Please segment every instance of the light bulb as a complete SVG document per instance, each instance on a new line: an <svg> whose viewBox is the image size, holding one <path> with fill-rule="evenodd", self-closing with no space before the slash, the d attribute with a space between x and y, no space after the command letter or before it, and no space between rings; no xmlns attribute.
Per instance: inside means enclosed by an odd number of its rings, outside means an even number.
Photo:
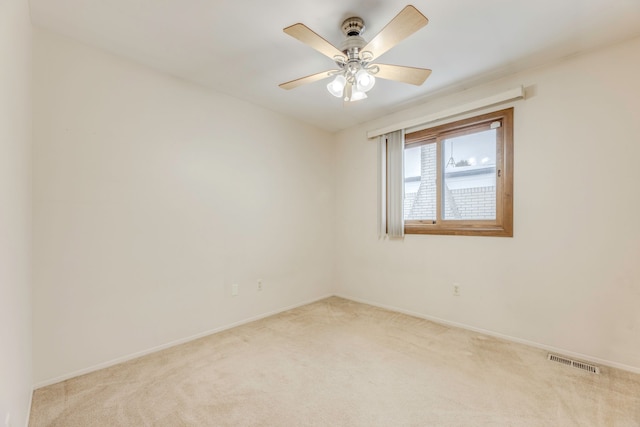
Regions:
<svg viewBox="0 0 640 427"><path fill-rule="evenodd" d="M345 85L346 85L346 78L342 75L337 75L335 79L327 85L327 89L333 96L338 97L342 97Z"/></svg>
<svg viewBox="0 0 640 427"><path fill-rule="evenodd" d="M362 92L368 92L375 84L375 77L367 72L366 70L362 69L356 73L356 85L358 90Z"/></svg>

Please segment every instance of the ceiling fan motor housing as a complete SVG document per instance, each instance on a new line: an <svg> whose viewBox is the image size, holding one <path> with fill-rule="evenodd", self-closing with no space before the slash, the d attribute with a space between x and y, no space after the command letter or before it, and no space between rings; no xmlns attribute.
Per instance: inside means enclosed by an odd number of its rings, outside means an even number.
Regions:
<svg viewBox="0 0 640 427"><path fill-rule="evenodd" d="M350 36L342 42L340 46L340 50L346 54L348 60L357 59L359 53L364 46L366 46L366 41L362 37L355 35L357 36Z"/></svg>
<svg viewBox="0 0 640 427"><path fill-rule="evenodd" d="M345 20L342 25L342 32L346 35L346 39L340 44L340 50L347 56L347 62L360 61L361 52L362 48L366 46L367 42L361 37L365 28L363 19L356 17L352 17Z"/></svg>

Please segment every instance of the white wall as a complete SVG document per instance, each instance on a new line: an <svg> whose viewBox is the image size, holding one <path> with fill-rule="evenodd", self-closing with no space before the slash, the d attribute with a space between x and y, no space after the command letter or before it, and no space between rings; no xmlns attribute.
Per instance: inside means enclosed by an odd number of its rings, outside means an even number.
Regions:
<svg viewBox="0 0 640 427"><path fill-rule="evenodd" d="M339 133L337 140L337 199L336 281L342 295L555 348L640 372L640 219L640 193L637 188L640 181L640 38L626 43L578 57L429 102L424 105ZM366 131L428 114L521 85L527 86L528 99L515 104L515 141L514 238L408 235L403 242L376 240L376 143L365 138ZM460 283L462 296L452 297L452 282Z"/></svg>
<svg viewBox="0 0 640 427"><path fill-rule="evenodd" d="M0 2L0 423L4 424L8 413L14 426L26 425L32 388L31 345L31 291L30 287L31 207L31 28L27 0L9 0Z"/></svg>
<svg viewBox="0 0 640 427"><path fill-rule="evenodd" d="M34 372L36 384L42 385L124 357L273 311L332 294L332 235L334 198L332 135L228 96L222 96L40 29L34 38ZM229 287L233 282L240 285L240 295L232 298ZM257 292L256 279L263 279L264 291Z"/></svg>

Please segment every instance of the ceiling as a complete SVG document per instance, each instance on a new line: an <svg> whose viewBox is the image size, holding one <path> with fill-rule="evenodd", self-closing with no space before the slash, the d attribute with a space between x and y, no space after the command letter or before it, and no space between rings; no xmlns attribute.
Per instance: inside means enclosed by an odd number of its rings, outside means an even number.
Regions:
<svg viewBox="0 0 640 427"><path fill-rule="evenodd" d="M336 46L344 39L339 25L349 16L361 16L367 25L363 37L369 41L407 4L405 0L234 0L30 0L32 20L35 24L72 37L176 76L285 114L330 131L336 131L430 99L436 94L462 88L577 53L640 36L640 0L415 0L412 4L430 19L430 23L382 56L379 62L433 69L433 73L421 87L379 79L366 100L346 104L326 92L327 79L288 91L278 88L279 83L333 68L332 60L282 32L284 27L301 22Z"/></svg>

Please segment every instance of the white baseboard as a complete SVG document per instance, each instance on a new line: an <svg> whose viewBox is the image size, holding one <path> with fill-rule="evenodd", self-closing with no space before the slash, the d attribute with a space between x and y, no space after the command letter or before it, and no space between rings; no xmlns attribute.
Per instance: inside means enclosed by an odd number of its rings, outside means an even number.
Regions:
<svg viewBox="0 0 640 427"><path fill-rule="evenodd" d="M451 326L471 331L536 348L567 356L571 358L577 359L634 373L640 374L640 368L587 355L523 339L484 329L427 315L396 307L378 303L363 299L341 294L335 294L335 296L345 299L401 313L420 318L444 325Z"/></svg>
<svg viewBox="0 0 640 427"><path fill-rule="evenodd" d="M268 312L181 339L172 341L161 345L124 356L37 383L33 386L34 390L102 369L162 350L220 332L293 309L306 305L334 296L353 301L409 315L438 323L471 331L563 355L573 358L638 374L640 374L640 368L587 355L515 337L496 332L411 311L343 294L338 293L327 295L276 310ZM29 406L31 409L31 400Z"/></svg>
<svg viewBox="0 0 640 427"><path fill-rule="evenodd" d="M66 374L39 382L33 386L34 390L57 383L82 375L86 374L153 353L175 346L236 327L280 313L306 305L331 297L334 294L329 294L323 296L255 316L209 330L181 339L176 340L151 348L113 359L105 362Z"/></svg>

